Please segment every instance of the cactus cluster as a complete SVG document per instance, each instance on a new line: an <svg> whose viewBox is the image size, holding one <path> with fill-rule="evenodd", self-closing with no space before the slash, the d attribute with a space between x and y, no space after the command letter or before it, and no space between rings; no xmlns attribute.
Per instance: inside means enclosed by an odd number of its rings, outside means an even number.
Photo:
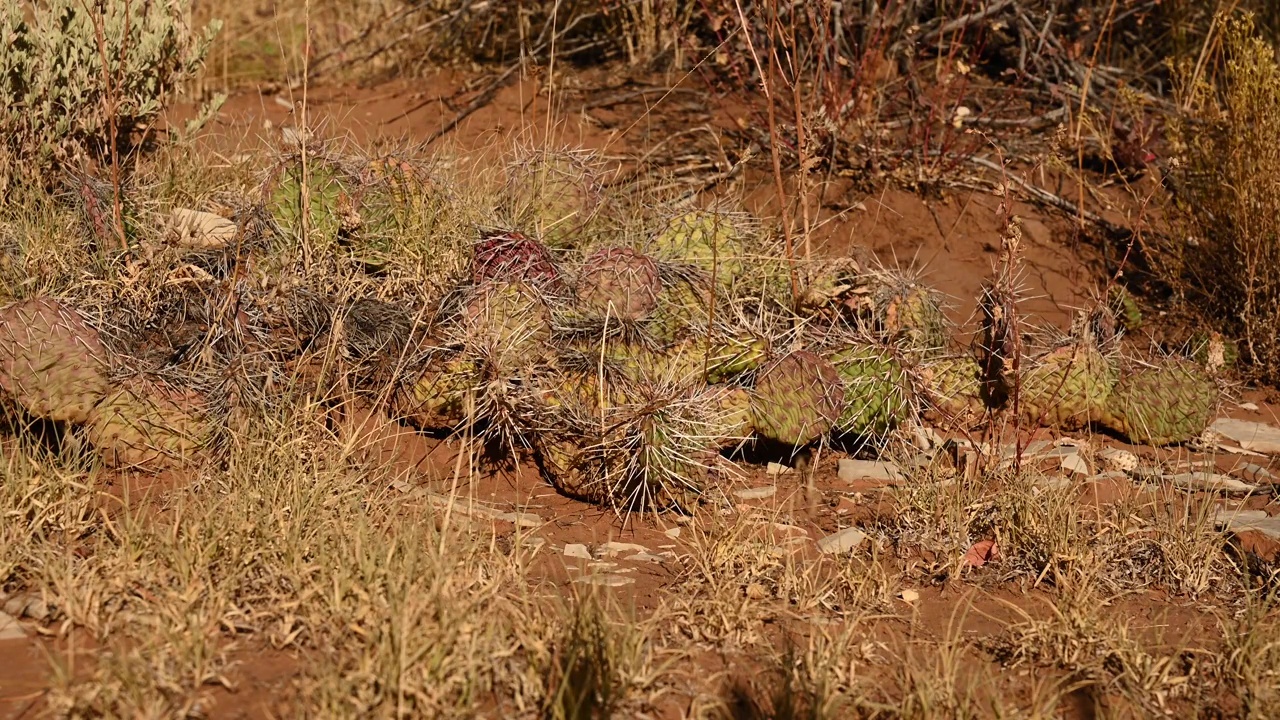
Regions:
<svg viewBox="0 0 1280 720"><path fill-rule="evenodd" d="M960 350L941 295L914 273L853 256L794 268L748 215L673 207L635 227L602 214L608 205L575 156L523 164L506 190L516 230L479 230L467 264L421 300L396 274L366 265L343 297L325 291L317 279L289 281L289 266L254 267L256 249L233 259L252 280L237 284L236 273L212 274L194 293L202 312L183 314L183 352L142 359L133 344L104 340L83 316L55 300L35 299L0 308L0 388L5 403L51 421L83 425L108 464L161 469L192 460L220 436L222 385L172 382L182 373L127 372L137 365L175 363L224 379L239 402L300 386L308 399L361 396L423 431L462 434L509 461L531 458L559 491L620 510L692 508L748 442L775 458L829 440L881 448L900 427L925 419L967 430L994 419L1069 428L1100 424L1137 442L1161 444L1190 439L1208 425L1219 391L1205 364L1221 366L1230 355L1221 342L1206 344L1205 361L1167 360L1151 367L1121 361L1117 338L1138 320L1130 297L1110 292L1060 338L1025 339L1011 316L1012 296L988 293L983 351L976 356ZM313 242L311 263L333 271L349 247L372 244L408 195L425 191L411 167L320 154L313 155L306 171L287 163L264 206L276 225L333 237L328 245ZM152 331L172 315L156 312L138 322ZM155 279L157 287L184 286L167 277Z"/></svg>
<svg viewBox="0 0 1280 720"><path fill-rule="evenodd" d="M98 333L75 310L52 298L34 298L0 308L0 389L28 415L50 421L86 427L88 440L99 450L108 464L158 470L190 460L211 441L214 427L208 399L198 392L134 376L122 381L112 377L114 359Z"/></svg>

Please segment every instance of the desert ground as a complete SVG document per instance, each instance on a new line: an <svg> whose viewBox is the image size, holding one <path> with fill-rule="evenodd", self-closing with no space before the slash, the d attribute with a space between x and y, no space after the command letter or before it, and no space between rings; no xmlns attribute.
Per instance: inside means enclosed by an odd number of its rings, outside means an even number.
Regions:
<svg viewBox="0 0 1280 720"><path fill-rule="evenodd" d="M1280 83L1274 11L1151 2L762 3L411 3L81 4L25 1L2 13L0 239L0 718L474 717L479 718L1267 718L1280 716L1280 395Z"/></svg>

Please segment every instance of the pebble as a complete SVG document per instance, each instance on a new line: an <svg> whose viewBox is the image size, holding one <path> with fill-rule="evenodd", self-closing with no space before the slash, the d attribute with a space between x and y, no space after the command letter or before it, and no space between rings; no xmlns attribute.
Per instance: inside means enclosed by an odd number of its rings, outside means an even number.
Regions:
<svg viewBox="0 0 1280 720"><path fill-rule="evenodd" d="M876 480L890 482L895 482L903 480L903 474L899 467L893 463L842 458L838 462L838 476L841 481L852 482L862 480Z"/></svg>
<svg viewBox="0 0 1280 720"><path fill-rule="evenodd" d="M1263 510L1220 510L1215 517L1216 525L1235 535L1244 548L1270 562L1275 562L1280 557L1280 516L1270 516Z"/></svg>
<svg viewBox="0 0 1280 720"><path fill-rule="evenodd" d="M1102 460L1103 464L1107 466L1110 470L1126 473L1131 472L1137 469L1139 465L1139 457L1135 454L1126 450L1111 448L1104 448L1098 451L1098 455Z"/></svg>
<svg viewBox="0 0 1280 720"><path fill-rule="evenodd" d="M1229 476L1207 472L1193 472L1170 475L1163 475L1163 479L1181 488L1196 490L1210 490L1241 493L1255 492L1259 490L1258 486L1245 483Z"/></svg>
<svg viewBox="0 0 1280 720"><path fill-rule="evenodd" d="M763 499L771 497L775 495L777 490L776 486L764 486L755 488L735 490L734 495L739 498L746 500Z"/></svg>
<svg viewBox="0 0 1280 720"><path fill-rule="evenodd" d="M1250 402L1245 402L1238 405L1239 408L1248 411L1253 412L1257 412L1260 410L1259 406L1254 403Z"/></svg>
<svg viewBox="0 0 1280 720"><path fill-rule="evenodd" d="M1072 475L1086 477L1091 475L1091 470L1086 460L1076 452L1062 457L1060 461L1061 468L1070 476Z"/></svg>
<svg viewBox="0 0 1280 720"><path fill-rule="evenodd" d="M1246 450L1270 454L1280 453L1280 429L1262 423L1224 418L1220 418L1210 426L1211 430L1225 437L1238 443L1240 447Z"/></svg>
<svg viewBox="0 0 1280 720"><path fill-rule="evenodd" d="M573 582L585 583L593 585L609 587L615 587L634 584L636 579L613 574L601 574L599 575L591 575L578 578Z"/></svg>
<svg viewBox="0 0 1280 720"><path fill-rule="evenodd" d="M911 589L904 589L899 593L899 597L905 602L910 603L914 603L919 600L920 596L918 591Z"/></svg>
<svg viewBox="0 0 1280 720"><path fill-rule="evenodd" d="M670 528L664 531L664 535L672 539L675 539L679 537L681 533L681 528L677 527L673 527L675 528Z"/></svg>
<svg viewBox="0 0 1280 720"><path fill-rule="evenodd" d="M646 552L640 552L626 558L626 560L634 562L642 562L659 563L664 562L666 558Z"/></svg>
<svg viewBox="0 0 1280 720"><path fill-rule="evenodd" d="M845 552L857 547L867 538L866 534L857 528L848 528L827 536L819 540L817 544L820 551L827 554L837 554Z"/></svg>
<svg viewBox="0 0 1280 720"><path fill-rule="evenodd" d="M769 476L776 476L794 472L791 467L775 462L769 462L766 467L766 471Z"/></svg>
<svg viewBox="0 0 1280 720"><path fill-rule="evenodd" d="M643 545L628 543L611 541L605 543L598 548L597 553L603 557L612 557L622 553L631 552L645 552L649 549Z"/></svg>
<svg viewBox="0 0 1280 720"><path fill-rule="evenodd" d="M0 612L0 641L23 639L26 637L26 632L15 618L6 612Z"/></svg>
<svg viewBox="0 0 1280 720"><path fill-rule="evenodd" d="M1266 468L1256 464L1250 463L1243 463L1233 470L1240 478L1251 483L1262 484L1277 484L1277 477Z"/></svg>
<svg viewBox="0 0 1280 720"><path fill-rule="evenodd" d="M594 558L584 544L565 544L563 553L566 557L570 557L589 560Z"/></svg>

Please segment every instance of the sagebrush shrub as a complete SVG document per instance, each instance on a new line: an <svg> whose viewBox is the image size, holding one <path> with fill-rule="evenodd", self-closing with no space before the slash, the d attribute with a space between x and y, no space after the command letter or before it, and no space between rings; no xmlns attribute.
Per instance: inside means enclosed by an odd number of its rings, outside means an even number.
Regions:
<svg viewBox="0 0 1280 720"><path fill-rule="evenodd" d="M1212 82L1196 75L1192 65L1180 66L1176 75L1182 79L1178 100L1184 111L1171 122L1174 237L1154 252L1157 267L1174 287L1209 315L1225 331L1239 337L1260 378L1272 382L1280 381L1280 68L1274 47L1256 33L1251 15L1227 20L1223 36L1223 61Z"/></svg>
<svg viewBox="0 0 1280 720"><path fill-rule="evenodd" d="M113 142L119 148L130 148L139 140L140 130L158 115L179 85L196 73L219 26L216 21L197 34L188 25L190 0L9 0L0 11L0 195L17 175L41 179L61 165L106 157Z"/></svg>

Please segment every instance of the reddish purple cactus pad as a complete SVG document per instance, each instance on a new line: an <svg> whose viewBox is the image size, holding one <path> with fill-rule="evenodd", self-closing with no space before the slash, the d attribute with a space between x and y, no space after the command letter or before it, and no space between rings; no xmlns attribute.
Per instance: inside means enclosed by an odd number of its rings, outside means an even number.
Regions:
<svg viewBox="0 0 1280 720"><path fill-rule="evenodd" d="M546 292L555 292L561 290L563 285L559 271L546 248L539 242L515 231L487 234L474 248L472 267L472 281L477 285L494 280L509 282L523 282Z"/></svg>

